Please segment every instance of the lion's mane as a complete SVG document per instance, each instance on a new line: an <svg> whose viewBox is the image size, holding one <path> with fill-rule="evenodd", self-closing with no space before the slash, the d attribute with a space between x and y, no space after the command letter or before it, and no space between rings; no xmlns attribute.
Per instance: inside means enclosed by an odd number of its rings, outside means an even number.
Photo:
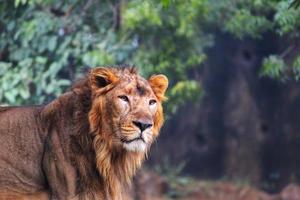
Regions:
<svg viewBox="0 0 300 200"><path fill-rule="evenodd" d="M105 114L113 111L108 109L102 101L102 98L95 98L103 95L107 95L104 90L97 94L96 88L93 88L93 74L89 74L88 76L77 83L73 86L71 91L60 97L58 100L47 106L43 113L49 116L55 110L64 109L68 109L69 106L67 102L72 101L74 105L72 107L75 111L75 128L72 143L72 150L77 154L74 154L73 161L79 170L80 178L80 183L95 189L99 187L101 188L114 199L122 199L120 197L123 184L129 183L132 177L140 166L147 155L143 152L124 151L124 149L115 148L113 144L113 139L110 132L102 128L102 125L107 122ZM161 103L166 97L162 95L157 97L160 102L159 102L156 114L154 120L154 130L158 133L164 121L163 114L163 109ZM115 70L121 70L129 72L133 75L137 75L136 69L130 68L121 68ZM94 177L99 177L101 181L97 182L93 182ZM86 160L86 155L91 155L87 158L90 160ZM109 89L113 89L113 83ZM96 166L96 170L93 170L93 166ZM89 134L86 134L87 130L89 130Z"/></svg>

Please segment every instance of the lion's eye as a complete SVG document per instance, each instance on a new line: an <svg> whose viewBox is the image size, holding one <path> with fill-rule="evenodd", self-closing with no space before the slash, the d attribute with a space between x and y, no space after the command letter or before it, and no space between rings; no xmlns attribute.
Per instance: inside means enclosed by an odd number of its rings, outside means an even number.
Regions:
<svg viewBox="0 0 300 200"><path fill-rule="evenodd" d="M126 102L129 102L129 98L127 96L123 95L117 97Z"/></svg>
<svg viewBox="0 0 300 200"><path fill-rule="evenodd" d="M156 100L153 99L149 101L149 105L153 105L156 104Z"/></svg>

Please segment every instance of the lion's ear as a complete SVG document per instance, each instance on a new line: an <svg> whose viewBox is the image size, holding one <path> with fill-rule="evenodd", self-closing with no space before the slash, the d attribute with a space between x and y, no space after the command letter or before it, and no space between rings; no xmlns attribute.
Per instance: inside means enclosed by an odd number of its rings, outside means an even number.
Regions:
<svg viewBox="0 0 300 200"><path fill-rule="evenodd" d="M149 79L148 81L152 89L159 100L163 100L166 99L165 96L164 96L168 86L168 78L164 75L160 74L158 75L152 75Z"/></svg>
<svg viewBox="0 0 300 200"><path fill-rule="evenodd" d="M90 82L93 90L94 89L99 89L104 88L110 85L113 85L113 83L116 83L119 79L116 75L112 68L97 67L99 68L92 69L90 72Z"/></svg>

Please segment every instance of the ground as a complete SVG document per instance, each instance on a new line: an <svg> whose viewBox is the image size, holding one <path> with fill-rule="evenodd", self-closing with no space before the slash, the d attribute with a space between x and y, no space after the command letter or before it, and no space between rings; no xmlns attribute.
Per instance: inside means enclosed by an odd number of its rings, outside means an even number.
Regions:
<svg viewBox="0 0 300 200"><path fill-rule="evenodd" d="M227 182L229 181L205 181L189 179L180 183L180 181L175 184L171 182L167 178L149 170L142 170L135 179L132 188L128 193L129 195L126 200L132 199L137 200L170 200L174 199L179 200L300 200L300 186L292 183L286 186L282 191L277 194L269 194L246 184Z"/></svg>

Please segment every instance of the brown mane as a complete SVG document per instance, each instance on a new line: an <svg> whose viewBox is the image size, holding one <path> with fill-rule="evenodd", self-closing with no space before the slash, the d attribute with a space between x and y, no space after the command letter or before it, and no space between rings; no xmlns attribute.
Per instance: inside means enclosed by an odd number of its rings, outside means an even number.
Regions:
<svg viewBox="0 0 300 200"><path fill-rule="evenodd" d="M113 140L107 132L102 132L101 123L98 123L104 121L105 116L102 116L102 111L104 108L100 105L103 105L101 101L96 104L93 104L89 114L90 129L93 135L94 135L93 146L96 153L96 159L97 167L104 179L110 194L117 199L121 199L116 197L121 194L121 185L124 183L130 183L132 177L136 171L141 165L146 155L144 153L136 152L128 152L121 149L116 149L112 146L111 141ZM160 129L163 123L163 119L162 108L160 107L155 118L156 124L155 122L156 129ZM123 68L117 69L123 73L126 71L133 75L137 74L136 68L131 67L129 68Z"/></svg>
<svg viewBox="0 0 300 200"><path fill-rule="evenodd" d="M82 103L79 107L82 111L78 113L78 122L86 122L84 123L78 123L77 128L77 132L79 139L79 145L83 151L87 153L93 151L96 157L96 166L103 178L109 192L112 196L116 196L121 193L121 184L125 182L130 183L131 178L135 173L136 169L140 167L145 156L144 154L136 152L125 152L119 149L114 149L110 144L111 142L108 134L101 131L101 127L102 115L101 108L97 109L92 106L91 97L91 90L88 78L85 78L73 86L72 91L76 93ZM136 75L136 68L121 68L121 70L127 70ZM82 168L82 179L87 179L87 174L86 169ZM87 127L90 131L90 135L86 134ZM89 112L88 117L88 122L85 114ZM81 160L77 164L82 165ZM83 182L86 182L91 179L89 178ZM96 103L101 105L101 101Z"/></svg>

